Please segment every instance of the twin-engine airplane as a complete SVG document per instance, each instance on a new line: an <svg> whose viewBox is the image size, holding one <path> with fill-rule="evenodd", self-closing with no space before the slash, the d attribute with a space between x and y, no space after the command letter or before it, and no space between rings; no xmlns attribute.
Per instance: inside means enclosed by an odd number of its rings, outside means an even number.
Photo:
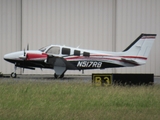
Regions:
<svg viewBox="0 0 160 120"><path fill-rule="evenodd" d="M145 64L150 51L154 41L156 37L156 34L142 34L124 50L121 52L109 52L105 51L91 50L76 48L64 46L56 45L52 45L45 47L42 48L38 50L34 50L20 51L11 53L4 55L4 59L9 62L13 63L15 67L15 71L11 73L11 77L16 78L16 68L19 67L25 69L31 69L35 70L35 68L44 68L51 69L55 70L54 78L60 78L64 77L64 73L68 70L76 70L97 69L113 68L118 67L128 67L137 66Z"/></svg>

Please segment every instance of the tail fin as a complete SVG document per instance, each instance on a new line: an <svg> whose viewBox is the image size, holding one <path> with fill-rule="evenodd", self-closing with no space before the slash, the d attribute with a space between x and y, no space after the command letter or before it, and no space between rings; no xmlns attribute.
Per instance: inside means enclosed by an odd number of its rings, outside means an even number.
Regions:
<svg viewBox="0 0 160 120"><path fill-rule="evenodd" d="M126 56L133 56L132 60L133 60L141 64L144 64L145 63L150 52L152 46L156 37L156 34L142 34L132 43L123 51L125 57Z"/></svg>

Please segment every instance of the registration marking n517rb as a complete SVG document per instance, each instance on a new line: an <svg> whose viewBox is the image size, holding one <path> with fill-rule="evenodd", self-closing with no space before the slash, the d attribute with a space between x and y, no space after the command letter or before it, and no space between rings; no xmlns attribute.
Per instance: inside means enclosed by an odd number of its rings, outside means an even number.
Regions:
<svg viewBox="0 0 160 120"><path fill-rule="evenodd" d="M92 61L78 61L77 66L78 67L83 67L90 68L88 67L96 68L100 68L102 66L102 62Z"/></svg>

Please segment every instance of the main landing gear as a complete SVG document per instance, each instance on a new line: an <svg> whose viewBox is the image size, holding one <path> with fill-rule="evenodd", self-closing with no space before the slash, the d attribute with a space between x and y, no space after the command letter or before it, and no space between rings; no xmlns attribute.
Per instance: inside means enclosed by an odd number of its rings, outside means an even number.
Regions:
<svg viewBox="0 0 160 120"><path fill-rule="evenodd" d="M57 78L63 78L64 76L64 72L62 75L58 75L55 73L54 72L54 76L57 80Z"/></svg>
<svg viewBox="0 0 160 120"><path fill-rule="evenodd" d="M54 77L57 78L63 78L64 77L64 73L65 73L67 69L66 66L66 62L65 64L66 61L62 58L56 58L54 64L53 62L54 66L53 64L53 69L55 70Z"/></svg>

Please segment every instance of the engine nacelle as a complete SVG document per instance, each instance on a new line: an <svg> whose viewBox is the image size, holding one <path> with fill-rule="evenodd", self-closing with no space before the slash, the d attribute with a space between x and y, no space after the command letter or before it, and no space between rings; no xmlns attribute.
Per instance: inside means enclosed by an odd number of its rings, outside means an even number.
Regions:
<svg viewBox="0 0 160 120"><path fill-rule="evenodd" d="M46 53L40 53L42 54L36 53L27 53L26 56L26 60L46 60L48 56Z"/></svg>

